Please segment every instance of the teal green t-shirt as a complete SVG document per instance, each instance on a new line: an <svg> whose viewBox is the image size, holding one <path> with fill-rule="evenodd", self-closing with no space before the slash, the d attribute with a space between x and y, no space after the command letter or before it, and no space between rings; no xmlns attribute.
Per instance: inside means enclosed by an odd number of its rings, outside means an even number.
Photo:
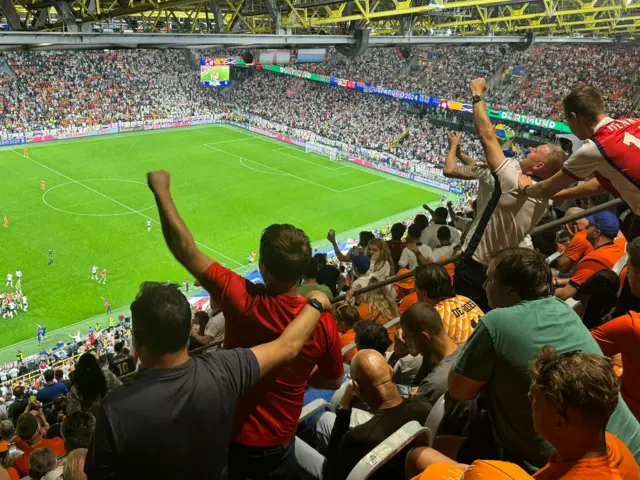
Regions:
<svg viewBox="0 0 640 480"><path fill-rule="evenodd" d="M603 355L601 350L577 314L564 302L553 296L531 301L524 301L512 307L492 310L480 320L451 370L472 380L489 382L483 388L488 399L490 416L498 445L535 467L540 468L546 464L549 456L555 452L554 447L534 431L531 405L527 395L530 387L528 363L545 345L552 345L561 353L577 350ZM618 437L629 449L638 461L640 457L640 425L620 396L618 407L608 422L607 430Z"/></svg>

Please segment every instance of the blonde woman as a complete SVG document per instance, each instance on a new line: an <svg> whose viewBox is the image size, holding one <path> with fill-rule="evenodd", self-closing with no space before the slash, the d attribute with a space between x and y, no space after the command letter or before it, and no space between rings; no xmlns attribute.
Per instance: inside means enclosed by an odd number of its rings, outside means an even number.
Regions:
<svg viewBox="0 0 640 480"><path fill-rule="evenodd" d="M360 295L357 299L359 304L358 311L360 317L360 321L374 321L383 325L399 316L400 314L398 307L386 288L379 288ZM388 330L389 338L393 341L397 327L393 327ZM369 283L369 287L379 282L378 277L372 277Z"/></svg>
<svg viewBox="0 0 640 480"><path fill-rule="evenodd" d="M385 241L379 238L375 238L368 242L366 255L370 257L371 263L370 268L368 273L376 278L380 281L384 280L393 275L395 268L389 249Z"/></svg>

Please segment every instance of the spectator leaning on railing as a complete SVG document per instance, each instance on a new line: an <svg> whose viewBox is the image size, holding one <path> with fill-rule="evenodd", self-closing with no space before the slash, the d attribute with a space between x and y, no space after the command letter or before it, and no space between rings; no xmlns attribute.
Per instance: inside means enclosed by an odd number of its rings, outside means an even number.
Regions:
<svg viewBox="0 0 640 480"><path fill-rule="evenodd" d="M484 287L487 265L492 254L506 247L517 247L537 224L547 210L549 201L532 200L519 191L519 177L526 177L530 183L533 177L540 178L549 178L561 169L565 158L564 153L558 145L547 144L532 150L526 158L519 164L515 160L506 158L494 132L494 128L489 118L483 96L487 88L486 79L478 78L471 82L470 87L473 97L473 113L476 130L484 148L487 162L495 178L496 185L490 202L482 213L474 231L469 234L463 247L464 253L456 265L454 279L456 292L470 298L486 313L490 309Z"/></svg>

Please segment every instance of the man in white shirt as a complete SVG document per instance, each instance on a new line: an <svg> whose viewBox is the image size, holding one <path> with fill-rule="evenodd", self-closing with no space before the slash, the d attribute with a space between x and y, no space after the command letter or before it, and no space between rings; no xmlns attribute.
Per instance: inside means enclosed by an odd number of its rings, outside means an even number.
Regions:
<svg viewBox="0 0 640 480"><path fill-rule="evenodd" d="M18 283L22 282L21 281L22 275L22 273L20 269L17 269L15 275Z"/></svg>
<svg viewBox="0 0 640 480"><path fill-rule="evenodd" d="M428 246L420 242L421 228L418 224L413 224L408 228L407 235L407 247L402 251L400 259L398 263L399 268L406 268L413 271L418 265L434 261L432 249Z"/></svg>
<svg viewBox="0 0 640 480"><path fill-rule="evenodd" d="M5 287L9 287L9 286L13 287L13 276L10 272L7 274Z"/></svg>
<svg viewBox="0 0 640 480"><path fill-rule="evenodd" d="M481 77L472 81L470 86L473 97L475 127L485 152L487 163L494 178L494 188L490 198L483 212L478 214L463 246L464 254L456 265L454 281L456 293L466 296L475 302L485 313L491 310L489 306L483 285L486 280L486 269L492 254L509 247L517 247L537 224L547 210L550 201L533 199L523 194L519 188L519 178L522 172L534 181L549 178L561 169L566 156L559 146L547 144L531 150L528 156L518 165L517 161L505 157L487 113L487 108L482 97L486 89L486 80Z"/></svg>
<svg viewBox="0 0 640 480"><path fill-rule="evenodd" d="M442 207L438 207L434 211L429 208L427 204L423 206L432 214L433 222L428 227L423 230L421 237L421 241L432 249L437 248L440 244L437 238L437 232L439 228L445 226L451 231L451 240L454 245L459 244L461 235L459 231L453 227L447 225L447 220L448 212L446 208Z"/></svg>
<svg viewBox="0 0 640 480"><path fill-rule="evenodd" d="M437 262L448 259L453 256L454 252L454 246L451 241L451 234L449 229L445 226L441 226L437 232L437 237L439 242L439 246L433 250L432 258Z"/></svg>

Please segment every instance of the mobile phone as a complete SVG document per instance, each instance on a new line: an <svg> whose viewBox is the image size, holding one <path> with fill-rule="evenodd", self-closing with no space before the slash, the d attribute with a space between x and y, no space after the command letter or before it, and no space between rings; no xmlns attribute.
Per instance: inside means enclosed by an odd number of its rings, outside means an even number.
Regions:
<svg viewBox="0 0 640 480"><path fill-rule="evenodd" d="M8 454L12 454L13 452L17 451L17 448L15 443L10 443L8 446Z"/></svg>
<svg viewBox="0 0 640 480"><path fill-rule="evenodd" d="M330 229L329 233L331 236L335 236L335 231L334 229Z"/></svg>
<svg viewBox="0 0 640 480"><path fill-rule="evenodd" d="M30 402L35 403L36 401L36 397L33 395L32 394L29 398Z"/></svg>

